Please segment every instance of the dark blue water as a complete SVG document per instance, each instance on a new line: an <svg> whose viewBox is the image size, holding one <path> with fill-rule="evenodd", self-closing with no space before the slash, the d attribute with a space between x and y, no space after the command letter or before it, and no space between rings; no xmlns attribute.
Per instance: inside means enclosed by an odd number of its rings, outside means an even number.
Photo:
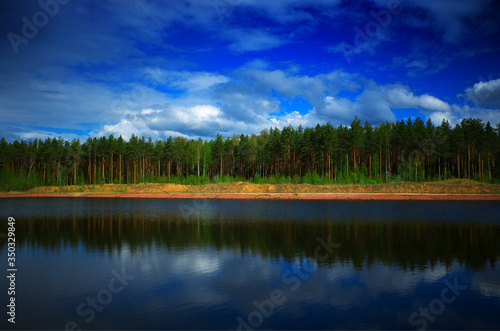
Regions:
<svg viewBox="0 0 500 331"><path fill-rule="evenodd" d="M401 201L282 201L56 198L24 199L0 198L0 234L7 232L7 216L16 218L16 324L7 323L8 281L1 282L5 311L0 322L1 329L59 329L70 328L93 329L455 329L500 329L500 269L497 264L500 253L500 206L497 202ZM1 237L1 262L7 275L7 238Z"/></svg>

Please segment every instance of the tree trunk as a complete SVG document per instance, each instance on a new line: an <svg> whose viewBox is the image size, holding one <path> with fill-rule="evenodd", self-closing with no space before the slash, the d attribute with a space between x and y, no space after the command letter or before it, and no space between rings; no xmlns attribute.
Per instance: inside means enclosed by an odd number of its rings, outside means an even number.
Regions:
<svg viewBox="0 0 500 331"><path fill-rule="evenodd" d="M488 150L488 162L487 160L488 166L488 174L489 182L491 182L492 176L491 172L490 157L490 153Z"/></svg>
<svg viewBox="0 0 500 331"><path fill-rule="evenodd" d="M104 184L105 182L105 166L104 153L102 156L102 165L101 163L102 171L102 178L101 180Z"/></svg>
<svg viewBox="0 0 500 331"><path fill-rule="evenodd" d="M92 183L92 170L91 159L91 155L89 151L88 160L89 164L88 165L88 177L89 185L93 184Z"/></svg>
<svg viewBox="0 0 500 331"><path fill-rule="evenodd" d="M426 177L425 170L425 154L423 157L423 182L425 182L425 175Z"/></svg>
<svg viewBox="0 0 500 331"><path fill-rule="evenodd" d="M346 161L347 159L346 168L346 175L349 176L349 155L350 154L346 153Z"/></svg>
<svg viewBox="0 0 500 331"><path fill-rule="evenodd" d="M470 144L468 147L468 179L470 179Z"/></svg>
<svg viewBox="0 0 500 331"><path fill-rule="evenodd" d="M380 176L380 180L382 180L382 160L381 147L379 147L379 168Z"/></svg>
<svg viewBox="0 0 500 331"><path fill-rule="evenodd" d="M111 169L110 176L110 183L113 184L113 173L114 169L113 160L114 156L113 158L113 153L111 153L110 162L110 171Z"/></svg>
<svg viewBox="0 0 500 331"><path fill-rule="evenodd" d="M438 161L438 179L441 180L441 172L440 159L441 159L439 156Z"/></svg>
<svg viewBox="0 0 500 331"><path fill-rule="evenodd" d="M331 179L331 157L327 152L328 162L328 178Z"/></svg>
<svg viewBox="0 0 500 331"><path fill-rule="evenodd" d="M356 172L356 159L355 148L353 148L353 172Z"/></svg>
<svg viewBox="0 0 500 331"><path fill-rule="evenodd" d="M134 184L136 184L136 172L137 164L137 160L135 160L133 161L134 173Z"/></svg>
<svg viewBox="0 0 500 331"><path fill-rule="evenodd" d="M119 157L119 184L123 183L122 182L122 162L121 158L122 156L120 152Z"/></svg>
<svg viewBox="0 0 500 331"><path fill-rule="evenodd" d="M372 156L370 152L369 157L369 177L371 180L372 165Z"/></svg>
<svg viewBox="0 0 500 331"><path fill-rule="evenodd" d="M418 180L418 166L417 159L414 159L415 169L415 182L419 181Z"/></svg>
<svg viewBox="0 0 500 331"><path fill-rule="evenodd" d="M386 177L387 175L387 168L389 172L391 171L390 154L389 142L389 138L387 136L387 150L386 167Z"/></svg>
<svg viewBox="0 0 500 331"><path fill-rule="evenodd" d="M479 160L478 163L480 164L478 164L480 181L482 181L482 166L481 153L479 153L478 158L479 156Z"/></svg>

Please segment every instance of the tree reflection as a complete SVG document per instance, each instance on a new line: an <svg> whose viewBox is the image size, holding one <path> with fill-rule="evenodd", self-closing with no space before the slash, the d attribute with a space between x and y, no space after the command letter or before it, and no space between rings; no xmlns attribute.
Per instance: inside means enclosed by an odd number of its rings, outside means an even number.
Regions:
<svg viewBox="0 0 500 331"><path fill-rule="evenodd" d="M171 250L183 250L190 247L214 247L220 251L226 250L239 251L242 255L257 254L270 259L311 259L319 237L326 238L331 235L331 241L341 244L325 263L330 264L335 262L350 263L360 269L379 263L398 266L404 269L424 269L440 263L450 267L454 261L473 269L481 269L494 265L500 254L500 225L490 224L438 222L316 222L239 220L221 221L201 218L187 220L168 212L163 216L149 217L143 210L125 215L100 212L88 213L84 218L31 218L17 223L16 228L17 245L39 250L56 251L69 246L73 251L83 247L89 253L109 253L120 252L123 245L127 245L132 253L147 250L153 247Z"/></svg>

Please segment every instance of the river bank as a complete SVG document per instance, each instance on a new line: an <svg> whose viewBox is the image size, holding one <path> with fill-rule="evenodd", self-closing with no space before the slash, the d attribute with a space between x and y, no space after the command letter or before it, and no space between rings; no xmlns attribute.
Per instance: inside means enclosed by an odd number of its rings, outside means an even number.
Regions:
<svg viewBox="0 0 500 331"><path fill-rule="evenodd" d="M455 179L436 182L418 183L403 182L368 185L348 185L272 184L257 184L245 182L209 184L205 185L151 184L120 185L116 184L65 186L51 186L37 187L24 192L1 192L0 197L69 197L74 196L81 197L86 196L93 197L182 198L259 199L322 199L397 200L500 200L500 185L476 182L476 181Z"/></svg>
<svg viewBox="0 0 500 331"><path fill-rule="evenodd" d="M6 194L0 195L0 198L40 198L51 197L55 198L59 197L94 198L145 198L178 199L249 199L272 200L276 199L281 200L455 200L478 201L500 201L500 195L496 194L444 194L398 193L389 194L381 193L179 193L133 194L135 193L128 194L76 193L78 194L70 193L66 194L56 193L43 193L41 194Z"/></svg>

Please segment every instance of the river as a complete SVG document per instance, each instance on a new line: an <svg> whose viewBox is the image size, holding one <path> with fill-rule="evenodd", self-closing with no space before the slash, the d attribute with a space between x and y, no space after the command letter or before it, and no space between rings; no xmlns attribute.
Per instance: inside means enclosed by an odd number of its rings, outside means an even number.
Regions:
<svg viewBox="0 0 500 331"><path fill-rule="evenodd" d="M7 275L7 218L15 217L16 259L16 325L7 321L8 315L3 313L0 329L243 329L500 329L500 291L500 203L492 201L306 201L91 198L2 198L0 202L0 233L2 264ZM6 293L10 283L3 277L4 307L9 302Z"/></svg>

